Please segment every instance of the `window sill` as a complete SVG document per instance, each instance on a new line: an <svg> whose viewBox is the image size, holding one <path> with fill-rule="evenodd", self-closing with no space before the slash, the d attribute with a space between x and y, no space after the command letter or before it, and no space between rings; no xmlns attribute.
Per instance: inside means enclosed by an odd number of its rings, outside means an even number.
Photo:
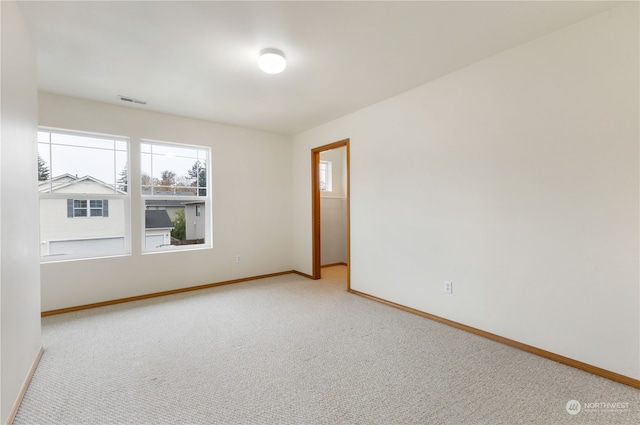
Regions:
<svg viewBox="0 0 640 425"><path fill-rule="evenodd" d="M51 264L67 262L71 262L93 260L97 260L115 258L125 257L129 257L133 254L129 253L123 253L121 254L115 254L101 255L89 257L70 257L54 259L53 257L58 257L60 256L40 257L40 264Z"/></svg>
<svg viewBox="0 0 640 425"><path fill-rule="evenodd" d="M141 255L148 255L163 254L181 252L197 251L210 249L214 248L209 244L202 244L202 246L186 245L183 247L169 248L162 250L142 251Z"/></svg>

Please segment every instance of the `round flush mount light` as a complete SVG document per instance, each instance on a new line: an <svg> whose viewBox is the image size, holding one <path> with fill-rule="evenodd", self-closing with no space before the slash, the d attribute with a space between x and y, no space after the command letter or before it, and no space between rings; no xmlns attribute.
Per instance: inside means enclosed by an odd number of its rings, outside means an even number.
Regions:
<svg viewBox="0 0 640 425"><path fill-rule="evenodd" d="M277 74L283 71L286 67L286 62L285 57L283 52L277 49L267 48L260 51L258 62L260 69L266 73L273 74Z"/></svg>

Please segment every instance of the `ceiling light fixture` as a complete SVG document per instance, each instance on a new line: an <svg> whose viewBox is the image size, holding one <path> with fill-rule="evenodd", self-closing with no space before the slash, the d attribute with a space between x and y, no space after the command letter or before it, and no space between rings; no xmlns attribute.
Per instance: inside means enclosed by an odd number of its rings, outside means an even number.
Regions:
<svg viewBox="0 0 640 425"><path fill-rule="evenodd" d="M259 58L258 62L260 69L266 73L273 74L277 74L283 71L286 67L286 62L285 57L283 52L277 49L271 48L267 48L260 51Z"/></svg>

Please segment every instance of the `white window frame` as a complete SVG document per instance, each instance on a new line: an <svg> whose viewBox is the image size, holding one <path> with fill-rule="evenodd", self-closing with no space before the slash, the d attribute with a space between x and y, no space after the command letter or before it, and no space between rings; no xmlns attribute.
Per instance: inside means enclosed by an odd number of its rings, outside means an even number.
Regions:
<svg viewBox="0 0 640 425"><path fill-rule="evenodd" d="M332 192L332 161L320 160L320 165L318 170L319 174L319 178L320 190L322 192ZM325 187L323 189L322 183L324 179L325 183Z"/></svg>
<svg viewBox="0 0 640 425"><path fill-rule="evenodd" d="M85 218L89 216L88 214L87 201L86 199L73 199L73 218ZM78 213L80 212L84 212L84 214ZM77 206L79 202L80 206Z"/></svg>
<svg viewBox="0 0 640 425"><path fill-rule="evenodd" d="M142 162L145 153L142 152L143 145L154 145L168 147L172 147L201 150L207 152L204 159L206 167L206 196L199 195L200 187L196 187L196 195L190 196L173 195L151 194L143 194L142 180L137 182L141 195L141 205L142 209L141 214L141 246L143 255L194 250L211 249L213 246L212 223L213 219L212 206L212 182L211 171L212 167L211 158L211 148L208 146L191 144L179 142L162 141L144 138L146 139L140 139L140 177L142 177ZM166 245L159 248L151 249L146 247L146 219L145 214L147 201L152 200L173 200L185 202L203 201L205 205L205 240L203 244L180 245ZM151 177L153 180L153 168L151 171ZM152 193L154 187L152 183Z"/></svg>
<svg viewBox="0 0 640 425"><path fill-rule="evenodd" d="M131 247L130 226L131 221L130 210L130 188L132 184L128 183L129 189L123 194L117 194L117 183L113 194L58 193L51 192L47 193L39 192L39 199L74 199L74 215L71 219L90 219L90 200L122 200L124 204L124 226L122 234L115 235L111 237L124 239L124 248L122 252L93 255L72 254L61 256L54 256L40 255L40 262L44 264L49 263L102 258L130 256L132 251ZM43 126L39 126L37 131L71 136L97 138L125 143L127 156L126 164L127 176L127 182L130 182L131 143L129 138L124 136L65 129ZM75 200L87 200L87 216L75 216ZM53 239L49 241L41 241L41 245L48 247L49 242L55 242L60 239ZM49 189L53 188L51 179L56 176L50 174L49 179ZM51 157L43 158L51 167ZM117 151L114 142L114 157ZM97 239L90 237L81 240ZM68 240L80 240L75 237ZM114 169L115 176L119 171ZM104 149L97 147L93 149Z"/></svg>
<svg viewBox="0 0 640 425"><path fill-rule="evenodd" d="M88 202L88 217L103 217L104 208L104 200L100 199L90 199ZM100 206L98 207L91 205L95 202L99 202ZM95 215L92 213L95 211L99 211L99 214Z"/></svg>
<svg viewBox="0 0 640 425"><path fill-rule="evenodd" d="M72 208L73 212L70 218L104 218L105 204L109 200L103 199L85 199L79 198L69 197L67 198L74 203ZM91 205L95 202L99 202L100 207ZM77 203L83 203L84 201L84 205L77 206ZM84 214L78 214L79 211L84 211ZM94 211L98 211L100 214L94 214Z"/></svg>

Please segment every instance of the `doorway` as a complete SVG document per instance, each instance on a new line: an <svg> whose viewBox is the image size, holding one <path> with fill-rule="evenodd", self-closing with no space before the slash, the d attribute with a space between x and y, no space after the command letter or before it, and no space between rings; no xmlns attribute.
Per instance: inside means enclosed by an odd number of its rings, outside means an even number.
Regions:
<svg viewBox="0 0 640 425"><path fill-rule="evenodd" d="M350 267L351 263L350 254L350 166L349 139L345 139L337 142L312 149L311 153L312 165L312 255L312 279L321 279L322 255L322 236L321 225L322 221L321 206L321 179L320 175L321 167L321 153L345 147L345 162L344 177L346 181L346 186L344 195L346 204L346 253L347 275L347 290L350 290ZM323 189L326 189L327 182L326 178L322 181ZM323 173L326 173L327 168L327 164L322 164Z"/></svg>

